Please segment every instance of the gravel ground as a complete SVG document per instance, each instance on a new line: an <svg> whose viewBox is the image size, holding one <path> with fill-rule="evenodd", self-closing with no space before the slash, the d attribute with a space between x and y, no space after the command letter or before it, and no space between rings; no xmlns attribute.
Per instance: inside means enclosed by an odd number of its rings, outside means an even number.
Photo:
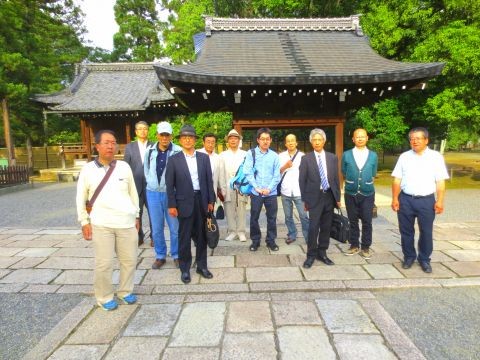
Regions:
<svg viewBox="0 0 480 360"><path fill-rule="evenodd" d="M463 288L419 288L403 290L388 290L375 292L375 296L408 336L428 359L436 360L441 359L479 359L480 349L479 335L480 331L480 287L465 287Z"/></svg>
<svg viewBox="0 0 480 360"><path fill-rule="evenodd" d="M0 293L0 300L2 304L0 308L0 359L5 360L15 360L20 359L44 337L51 331L56 324L66 316L85 296L78 294L73 295L69 294L18 294Z"/></svg>

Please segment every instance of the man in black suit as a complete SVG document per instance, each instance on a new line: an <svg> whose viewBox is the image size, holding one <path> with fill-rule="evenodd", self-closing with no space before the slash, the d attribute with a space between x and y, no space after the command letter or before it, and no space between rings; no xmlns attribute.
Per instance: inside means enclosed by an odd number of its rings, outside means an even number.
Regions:
<svg viewBox="0 0 480 360"><path fill-rule="evenodd" d="M196 132L193 126L187 124L182 127L178 136L182 151L170 157L166 170L166 180L169 214L179 219L179 265L181 272L181 280L186 284L191 281L190 270L192 261L191 246L192 235L196 235L196 259L197 267L196 272L206 279L214 277L207 267L207 243L205 233L205 224L207 212L214 210L215 197L209 155L195 151Z"/></svg>
<svg viewBox="0 0 480 360"><path fill-rule="evenodd" d="M326 139L326 135L324 131L320 129L313 129L310 133L310 141L314 150L302 157L299 172L299 182L302 200L305 205L305 210L309 212L310 224L308 234L307 257L303 265L304 268L311 268L316 258L328 265L335 264L327 256L326 251L329 246L330 232L333 216L334 207L340 207L340 191L338 171L338 160L336 155L323 150Z"/></svg>
<svg viewBox="0 0 480 360"><path fill-rule="evenodd" d="M137 141L132 142L126 145L124 157L124 161L128 163L131 167L139 199L140 214L139 212L140 220L140 226L138 232L138 246L142 245L144 242L144 232L142 226L142 218L144 205L147 209L147 213L150 221L150 215L148 211L148 205L146 199L146 182L144 172L144 160L146 149L153 144L148 139L148 124L144 121L140 121L135 124L135 133L137 137ZM151 224L150 229L151 231Z"/></svg>

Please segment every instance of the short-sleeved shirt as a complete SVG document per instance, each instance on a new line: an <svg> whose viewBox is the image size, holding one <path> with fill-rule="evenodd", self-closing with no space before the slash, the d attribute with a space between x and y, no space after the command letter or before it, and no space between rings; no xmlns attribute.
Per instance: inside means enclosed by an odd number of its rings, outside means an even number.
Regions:
<svg viewBox="0 0 480 360"><path fill-rule="evenodd" d="M293 162L293 166L285 170L284 175L281 186L281 193L287 196L300 197L301 195L299 184L299 168L301 160L305 153L298 151ZM289 154L287 150L279 154L280 164L280 168L293 158Z"/></svg>
<svg viewBox="0 0 480 360"><path fill-rule="evenodd" d="M427 147L424 152L420 155L412 150L410 150L401 154L392 173L393 177L401 179L401 190L406 194L418 196L425 196L436 192L436 182L443 180L450 178L449 177L443 157L439 152L432 150Z"/></svg>

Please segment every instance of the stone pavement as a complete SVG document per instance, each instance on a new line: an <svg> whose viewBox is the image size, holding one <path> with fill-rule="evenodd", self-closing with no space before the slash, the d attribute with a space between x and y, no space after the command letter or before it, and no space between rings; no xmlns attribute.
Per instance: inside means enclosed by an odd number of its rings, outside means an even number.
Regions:
<svg viewBox="0 0 480 360"><path fill-rule="evenodd" d="M140 248L135 281L139 302L131 306L120 306L117 311L107 313L96 307L92 296L82 300L26 355L24 359L188 359L358 359L421 359L426 358L375 297L375 291L384 289L413 288L448 288L480 285L480 222L436 224L434 231L435 245L432 260L433 274L424 274L417 264L409 270L402 270L400 242L397 225L378 219L374 219L373 257L367 261L358 255L346 257L341 252L348 246L332 240L328 253L336 265L328 267L318 262L309 270L302 269L306 248L303 238L290 245L285 245L286 229L279 224L278 252L271 252L263 244L255 254L248 250L249 243L221 241L208 260L214 279L201 279L193 270L191 285L181 284L179 271L170 259L162 270L152 270L153 250L147 244ZM94 256L91 244L83 240L79 229L53 228L0 228L0 293L92 294ZM118 271L114 272L114 281L118 281Z"/></svg>

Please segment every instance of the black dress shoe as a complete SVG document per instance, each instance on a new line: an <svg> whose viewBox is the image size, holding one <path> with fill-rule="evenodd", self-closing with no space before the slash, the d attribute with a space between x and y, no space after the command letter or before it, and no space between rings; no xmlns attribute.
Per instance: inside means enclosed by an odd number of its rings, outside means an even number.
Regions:
<svg viewBox="0 0 480 360"><path fill-rule="evenodd" d="M334 265L334 262L331 260L325 255L317 255L317 260L318 260L326 264L327 265Z"/></svg>
<svg viewBox="0 0 480 360"><path fill-rule="evenodd" d="M306 270L307 269L311 268L315 260L315 258L311 257L307 257L307 258L303 264L303 266Z"/></svg>
<svg viewBox="0 0 480 360"><path fill-rule="evenodd" d="M182 272L181 274L181 278L182 282L186 284L190 283L191 279L190 274L187 270L187 272Z"/></svg>
<svg viewBox="0 0 480 360"><path fill-rule="evenodd" d="M278 251L279 249L278 245L274 242L273 243L267 244L267 248L268 248L272 251Z"/></svg>
<svg viewBox="0 0 480 360"><path fill-rule="evenodd" d="M196 273L200 274L203 278L209 279L213 278L213 274L207 269L206 268L204 269L197 268L196 271Z"/></svg>
<svg viewBox="0 0 480 360"><path fill-rule="evenodd" d="M402 266L403 269L407 269L411 268L415 260L414 258L408 258L403 261Z"/></svg>
<svg viewBox="0 0 480 360"><path fill-rule="evenodd" d="M432 268L430 264L430 263L423 261L419 263L421 264L420 265L422 269L425 273L432 273Z"/></svg>
<svg viewBox="0 0 480 360"><path fill-rule="evenodd" d="M259 246L259 244L256 244L252 243L249 248L250 252L251 250L252 252L257 251L257 250Z"/></svg>

